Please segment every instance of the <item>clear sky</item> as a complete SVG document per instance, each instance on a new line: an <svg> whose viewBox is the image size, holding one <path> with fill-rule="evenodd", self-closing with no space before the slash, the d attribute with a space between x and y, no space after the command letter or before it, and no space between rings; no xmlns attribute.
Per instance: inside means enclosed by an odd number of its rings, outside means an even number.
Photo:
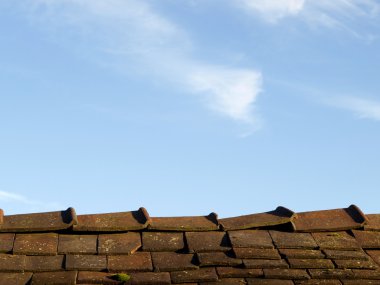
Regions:
<svg viewBox="0 0 380 285"><path fill-rule="evenodd" d="M224 217L267 211L281 205L297 211L338 208L356 204L366 213L380 213L380 2L375 0L146 0L0 0L0 206L7 214L59 210L72 206L79 214L134 210L143 205L153 216L204 215L213 211Z"/></svg>

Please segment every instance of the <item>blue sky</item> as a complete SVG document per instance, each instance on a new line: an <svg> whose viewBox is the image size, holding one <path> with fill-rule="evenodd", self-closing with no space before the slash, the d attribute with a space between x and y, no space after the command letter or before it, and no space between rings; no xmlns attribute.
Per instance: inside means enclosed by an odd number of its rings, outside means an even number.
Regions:
<svg viewBox="0 0 380 285"><path fill-rule="evenodd" d="M153 216L203 215L213 211L224 217L271 210L280 205L299 211L346 207L354 202L367 213L379 213L380 183L380 52L380 2L373 0L238 0L234 1L214 0L109 0L25 0L19 1L3 0L0 5L0 204L6 214L58 210L73 206L79 214L134 210L143 205Z"/></svg>

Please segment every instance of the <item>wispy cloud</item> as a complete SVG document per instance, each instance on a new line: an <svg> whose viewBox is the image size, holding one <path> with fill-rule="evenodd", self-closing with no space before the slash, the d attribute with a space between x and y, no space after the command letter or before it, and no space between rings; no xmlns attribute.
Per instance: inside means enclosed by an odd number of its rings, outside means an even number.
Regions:
<svg viewBox="0 0 380 285"><path fill-rule="evenodd" d="M358 118L375 120L376 121L380 121L380 101L378 101L348 96L337 97L329 99L326 103L332 106L349 111L353 112Z"/></svg>

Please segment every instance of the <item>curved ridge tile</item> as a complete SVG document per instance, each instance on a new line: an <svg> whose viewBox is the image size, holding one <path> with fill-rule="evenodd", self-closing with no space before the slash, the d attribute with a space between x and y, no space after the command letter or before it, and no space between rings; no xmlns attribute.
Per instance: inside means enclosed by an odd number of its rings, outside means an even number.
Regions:
<svg viewBox="0 0 380 285"><path fill-rule="evenodd" d="M364 226L367 222L367 218L362 212L356 205L351 205L347 208L335 209L330 210L314 211L298 213L292 222L293 227L295 231L302 232L332 231L338 231L354 229L360 228Z"/></svg>
<svg viewBox="0 0 380 285"><path fill-rule="evenodd" d="M123 212L113 213L97 214L83 215L78 215L78 224L73 227L74 231L93 231L106 232L119 231L140 230L145 229L150 221L150 217L145 208L141 207L136 211Z"/></svg>
<svg viewBox="0 0 380 285"><path fill-rule="evenodd" d="M24 214L4 216L3 218L3 222L0 226L0 232L29 232L48 231L61 230L69 228L77 223L77 219L75 211L73 208L68 208L67 210L63 211L48 212L40 213Z"/></svg>
<svg viewBox="0 0 380 285"><path fill-rule="evenodd" d="M211 213L207 216L196 216L174 217L152 217L149 225L149 229L155 230L172 231L213 231L219 229L218 221L216 213Z"/></svg>
<svg viewBox="0 0 380 285"><path fill-rule="evenodd" d="M289 223L292 219L294 215L294 212L284 207L280 206L275 209L275 210L267 212L247 215L229 218L219 219L219 222L224 230L239 230L246 229L263 227L272 226Z"/></svg>
<svg viewBox="0 0 380 285"><path fill-rule="evenodd" d="M4 211L1 209L0 210L0 226L3 222Z"/></svg>

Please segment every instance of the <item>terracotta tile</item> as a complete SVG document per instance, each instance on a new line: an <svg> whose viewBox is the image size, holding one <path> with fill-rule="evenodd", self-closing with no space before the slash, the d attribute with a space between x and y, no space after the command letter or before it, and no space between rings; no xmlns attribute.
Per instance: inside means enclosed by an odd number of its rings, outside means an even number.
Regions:
<svg viewBox="0 0 380 285"><path fill-rule="evenodd" d="M115 234L100 234L98 240L98 253L101 254L115 255L130 254L135 253L141 246L141 240L140 233L134 232L127 232L129 233Z"/></svg>
<svg viewBox="0 0 380 285"><path fill-rule="evenodd" d="M59 255L55 256L26 256L25 259L25 270L28 271L36 272L51 271L57 271L64 270L64 255Z"/></svg>
<svg viewBox="0 0 380 285"><path fill-rule="evenodd" d="M0 253L4 253L11 252L13 248L13 246L15 234L11 233L2 233L4 234L0 234Z"/></svg>
<svg viewBox="0 0 380 285"><path fill-rule="evenodd" d="M263 269L264 271L264 275L266 278L277 279L290 279L295 280L310 279L310 277L307 272L306 270L298 269Z"/></svg>
<svg viewBox="0 0 380 285"><path fill-rule="evenodd" d="M366 252L379 266L380 264L380 250L367 250Z"/></svg>
<svg viewBox="0 0 380 285"><path fill-rule="evenodd" d="M48 272L34 273L32 279L31 285L53 284L56 285L74 285L76 284L76 280L77 272L75 271L63 271L59 272Z"/></svg>
<svg viewBox="0 0 380 285"><path fill-rule="evenodd" d="M106 256L98 255L66 255L66 259L65 268L68 270L78 270L99 271L107 269L107 260Z"/></svg>
<svg viewBox="0 0 380 285"><path fill-rule="evenodd" d="M25 285L28 283L32 276L32 273L0 273L0 285Z"/></svg>
<svg viewBox="0 0 380 285"><path fill-rule="evenodd" d="M247 215L236 217L231 218L219 219L219 223L220 223L224 230L236 230L254 228L271 226L283 224L290 222L294 214L294 212L286 208L282 207L278 207L277 209L269 212L255 214Z"/></svg>
<svg viewBox="0 0 380 285"><path fill-rule="evenodd" d="M379 267L371 260L334 260L334 262L337 266L338 268L347 269L345 268L353 269L351 268L360 269L375 269Z"/></svg>
<svg viewBox="0 0 380 285"><path fill-rule="evenodd" d="M219 281L207 282L201 282L198 284L203 285L242 285L246 284L245 280L242 278L224 278L222 279L217 280Z"/></svg>
<svg viewBox="0 0 380 285"><path fill-rule="evenodd" d="M295 284L298 285L339 285L343 284L338 280L326 279L311 279L309 280L299 280L295 281Z"/></svg>
<svg viewBox="0 0 380 285"><path fill-rule="evenodd" d="M327 210L321 211L317 211L298 213L292 222L295 230L302 232L332 231L339 231L353 229L362 227L366 222L366 217L358 207L352 204L350 207L342 209Z"/></svg>
<svg viewBox="0 0 380 285"><path fill-rule="evenodd" d="M327 268L333 269L334 265L331 260L327 259L288 259L288 263L289 263L291 268L311 269L313 268L316 269L322 269L324 268L329 269Z"/></svg>
<svg viewBox="0 0 380 285"><path fill-rule="evenodd" d="M171 283L170 274L167 272L153 273L155 272L143 272L141 273L132 273L131 276L131 284L136 285L170 285Z"/></svg>
<svg viewBox="0 0 380 285"><path fill-rule="evenodd" d="M186 232L185 234L187 242L188 247L190 252L202 252L223 251L227 251L231 249L229 240L225 232Z"/></svg>
<svg viewBox="0 0 380 285"><path fill-rule="evenodd" d="M309 259L320 259L325 257L325 255L319 250L299 249L279 249L280 254L283 255L288 258L292 258Z"/></svg>
<svg viewBox="0 0 380 285"><path fill-rule="evenodd" d="M16 272L20 272L24 270L25 268L25 257L26 256L22 255L1 254L0 255L0 271Z"/></svg>
<svg viewBox="0 0 380 285"><path fill-rule="evenodd" d="M233 251L236 257L238 258L259 259L281 259L281 258L277 250L273 249L267 249L247 248L233 248Z"/></svg>
<svg viewBox="0 0 380 285"><path fill-rule="evenodd" d="M249 269L245 268L227 267L216 267L218 275L222 278L229 278L229 277L234 278L259 277L263 276L263 270L261 269Z"/></svg>
<svg viewBox="0 0 380 285"><path fill-rule="evenodd" d="M356 240L346 232L329 232L325 233L314 233L312 234L317 243L321 249L325 249L346 250L355 250L360 249L360 248Z"/></svg>
<svg viewBox="0 0 380 285"><path fill-rule="evenodd" d="M357 250L351 250L347 251L341 250L324 250L323 252L325 253L327 258L335 259L352 260L368 260L368 256L363 252L365 251Z"/></svg>
<svg viewBox="0 0 380 285"><path fill-rule="evenodd" d="M143 251L173 251L182 250L185 246L184 241L184 237L183 233L171 232L143 232L142 235Z"/></svg>
<svg viewBox="0 0 380 285"><path fill-rule="evenodd" d="M286 232L274 231L270 231L270 234L277 248L300 248L311 249L316 248L318 247L311 234L307 233L294 233Z"/></svg>
<svg viewBox="0 0 380 285"><path fill-rule="evenodd" d="M97 254L97 235L78 235L60 234L59 236L58 249L58 253L75 254Z"/></svg>
<svg viewBox="0 0 380 285"><path fill-rule="evenodd" d="M151 257L151 254L146 252L137 252L132 255L122 255L108 256L108 270L111 272L124 272L145 271L152 271L153 269Z"/></svg>
<svg viewBox="0 0 380 285"><path fill-rule="evenodd" d="M380 214L368 214L366 215L367 219L367 223L368 224L364 225L364 229L367 230L376 231L380 231Z"/></svg>
<svg viewBox="0 0 380 285"><path fill-rule="evenodd" d="M75 231L97 231L99 232L118 231L141 230L146 228L150 220L149 216L147 212L144 208L140 208L139 210L135 211L115 213L98 214L88 215L78 215L78 225L73 226Z"/></svg>
<svg viewBox="0 0 380 285"><path fill-rule="evenodd" d="M49 212L43 213L25 214L4 216L3 223L0 227L0 232L27 232L46 231L50 231L66 229L77 223L75 211L73 208L69 208L65 211Z"/></svg>
<svg viewBox="0 0 380 285"><path fill-rule="evenodd" d="M78 274L77 280L77 284L93 284L112 285L121 284L121 282L114 280L110 278L113 274L111 273L102 272L86 271L79 271Z"/></svg>
<svg viewBox="0 0 380 285"><path fill-rule="evenodd" d="M375 270L367 270L357 269L353 269L354 278L357 279L380 279L380 271L379 269Z"/></svg>
<svg viewBox="0 0 380 285"><path fill-rule="evenodd" d="M171 272L171 279L173 283L177 283L198 282L204 282L217 281L218 277L216 273L215 268L201 268L197 270L181 271L179 271Z"/></svg>
<svg viewBox="0 0 380 285"><path fill-rule="evenodd" d="M342 280L343 285L380 285L380 281L378 280Z"/></svg>
<svg viewBox="0 0 380 285"><path fill-rule="evenodd" d="M3 225L4 217L4 212L1 208L0 211L0 227L2 223Z"/></svg>
<svg viewBox="0 0 380 285"><path fill-rule="evenodd" d="M15 255L16 254L39 255L57 255L58 239L58 235L54 233L44 233L42 234L16 234L13 251Z"/></svg>
<svg viewBox="0 0 380 285"><path fill-rule="evenodd" d="M171 252L152 252L151 254L155 271L176 271L185 270L198 269L198 267L195 263L194 258L194 254L186 254Z"/></svg>
<svg viewBox="0 0 380 285"><path fill-rule="evenodd" d="M369 249L374 249L379 248L380 250L380 232L362 231L358 231L354 230L352 231L356 239L362 248Z"/></svg>
<svg viewBox="0 0 380 285"><path fill-rule="evenodd" d="M244 258L243 263L246 268L289 268L289 266L286 262L285 260L276 260L256 259L245 259Z"/></svg>
<svg viewBox="0 0 380 285"><path fill-rule="evenodd" d="M294 284L293 281L289 280L273 279L257 279L247 278L248 285L292 285Z"/></svg>
<svg viewBox="0 0 380 285"><path fill-rule="evenodd" d="M346 279L353 278L353 273L351 269L310 269L308 270L312 278L319 279Z"/></svg>
<svg viewBox="0 0 380 285"><path fill-rule="evenodd" d="M218 230L219 228L217 219L217 215L214 213L212 213L207 216L199 216L177 217L155 217L151 218L151 221L149 225L149 229L155 230L166 231L209 231Z"/></svg>
<svg viewBox="0 0 380 285"><path fill-rule="evenodd" d="M274 248L272 239L268 231L264 230L243 230L238 231L228 231L228 235L230 239L232 246L236 248L242 247L247 248L247 247L258 248L267 248L269 249Z"/></svg>
<svg viewBox="0 0 380 285"><path fill-rule="evenodd" d="M199 253L197 254L199 262L201 267L206 266L237 266L242 264L242 260L237 258L232 257L231 255L225 252L206 252L204 253Z"/></svg>

